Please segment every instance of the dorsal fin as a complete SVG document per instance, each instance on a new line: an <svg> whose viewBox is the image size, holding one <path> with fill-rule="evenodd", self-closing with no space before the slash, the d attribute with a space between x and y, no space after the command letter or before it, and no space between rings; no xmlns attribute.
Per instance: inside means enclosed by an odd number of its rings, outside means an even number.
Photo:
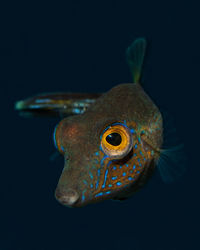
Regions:
<svg viewBox="0 0 200 250"><path fill-rule="evenodd" d="M133 42L127 49L126 53L127 61L128 62L132 75L134 84L135 83L139 83L141 77L143 62L145 54L146 46L146 40L143 38L139 38Z"/></svg>

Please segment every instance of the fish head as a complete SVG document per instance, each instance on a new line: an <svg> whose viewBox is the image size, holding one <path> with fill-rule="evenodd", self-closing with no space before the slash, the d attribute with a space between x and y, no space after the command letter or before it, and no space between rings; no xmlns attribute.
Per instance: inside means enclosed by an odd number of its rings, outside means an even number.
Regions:
<svg viewBox="0 0 200 250"><path fill-rule="evenodd" d="M138 179L154 158L152 151L152 147L159 147L162 141L162 122L157 107L145 93L140 85L131 83L118 85L103 95L83 114L66 118L61 121L57 126L54 133L55 143L59 151L63 154L65 161L64 167L55 192L56 199L64 205L71 207L81 207L87 204L117 197L120 194L127 191Z"/></svg>

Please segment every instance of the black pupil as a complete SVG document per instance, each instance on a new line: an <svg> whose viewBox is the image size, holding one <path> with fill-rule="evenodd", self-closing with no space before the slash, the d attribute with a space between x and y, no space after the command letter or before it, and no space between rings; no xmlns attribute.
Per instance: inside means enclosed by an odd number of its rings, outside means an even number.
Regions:
<svg viewBox="0 0 200 250"><path fill-rule="evenodd" d="M121 144L122 140L121 136L119 135L121 134L116 133L112 133L110 134L106 137L106 141L110 144L114 146L117 146Z"/></svg>

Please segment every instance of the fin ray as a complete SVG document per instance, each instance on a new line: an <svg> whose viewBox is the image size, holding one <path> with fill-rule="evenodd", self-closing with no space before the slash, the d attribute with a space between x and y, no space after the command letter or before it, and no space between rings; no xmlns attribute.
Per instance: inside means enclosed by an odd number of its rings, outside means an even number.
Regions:
<svg viewBox="0 0 200 250"><path fill-rule="evenodd" d="M181 178L184 174L186 170L186 159L184 151L184 146L185 145L181 144L177 146L169 149L164 149L160 151L160 156L157 163L158 167L161 177L164 182L169 183L177 180Z"/></svg>

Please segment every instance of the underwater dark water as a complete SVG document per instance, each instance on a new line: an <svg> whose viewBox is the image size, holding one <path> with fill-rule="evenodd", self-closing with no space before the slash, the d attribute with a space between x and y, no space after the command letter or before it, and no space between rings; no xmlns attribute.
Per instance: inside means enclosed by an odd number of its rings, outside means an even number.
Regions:
<svg viewBox="0 0 200 250"><path fill-rule="evenodd" d="M99 250L116 249L136 250L151 249L165 250L186 249L200 249L199 238L199 184L198 137L200 45L199 24L200 20L198 6L191 3L171 4L169 2L152 5L149 1L130 1L123 3L116 1L86 3L86 1L72 3L22 4L16 3L10 6L2 6L1 11L0 70L2 144L1 151L1 182L0 250L22 250L27 249L34 250L95 249ZM14 103L18 100L40 93L61 91L70 92L105 92L117 84L131 82L131 76L125 60L125 50L135 38L143 36L147 38L148 48L144 70L144 88L159 107L163 106L174 119L178 135L184 143L188 161L186 174L181 180L171 184L164 184L157 171L146 187L124 202L107 201L77 209L64 208L54 199L54 191L63 166L63 160L60 156L53 161L49 159L55 151L52 138L53 130L59 119L47 118L21 118L14 109Z"/></svg>

